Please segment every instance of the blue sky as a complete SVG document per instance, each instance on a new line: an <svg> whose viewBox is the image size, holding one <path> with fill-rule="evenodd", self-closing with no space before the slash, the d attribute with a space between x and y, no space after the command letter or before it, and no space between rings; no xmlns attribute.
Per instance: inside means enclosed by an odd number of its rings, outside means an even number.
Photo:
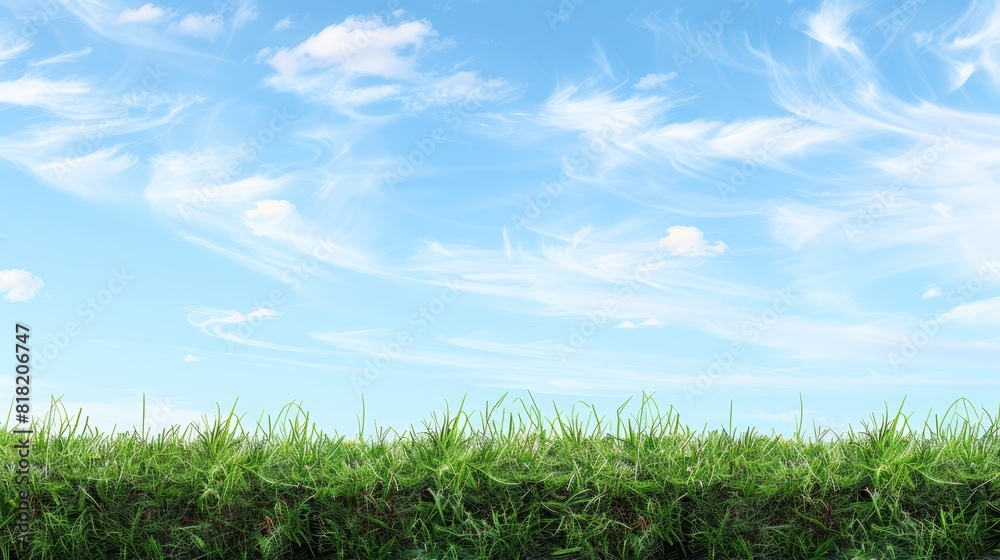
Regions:
<svg viewBox="0 0 1000 560"><path fill-rule="evenodd" d="M239 0L193 3L4 0L0 29L0 157L5 197L0 209L0 306L6 323L33 327L36 404L56 395L105 426L136 422L145 393L154 426L188 421L237 399L251 418L297 400L325 427L352 432L363 393L369 417L403 428L467 394L474 405L506 393L569 405L581 398L611 411L628 396L650 391L693 424L727 424L732 401L737 423L787 430L803 396L808 418L839 428L904 399L912 411L942 410L960 396L991 409L1000 395L995 368L1000 342L999 114L1000 4L988 2L629 2L565 1L301 2L293 5Z"/></svg>

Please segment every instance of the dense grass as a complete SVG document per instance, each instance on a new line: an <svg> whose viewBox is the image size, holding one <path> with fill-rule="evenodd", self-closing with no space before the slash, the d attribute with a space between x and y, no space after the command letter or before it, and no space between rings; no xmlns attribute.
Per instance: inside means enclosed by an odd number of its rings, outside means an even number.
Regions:
<svg viewBox="0 0 1000 560"><path fill-rule="evenodd" d="M532 399L493 403L473 414L460 407L400 433L386 428L350 439L324 434L297 405L288 405L277 418L260 418L253 427L233 412L159 433L108 434L92 429L82 416L51 416L34 424L31 543L27 549L15 543L16 489L12 470L4 469L0 548L3 558L72 559L417 558L897 558L962 559L984 556L1000 548L1000 438L994 416L961 400L941 416L917 421L901 412L873 415L843 435L814 428L790 438L731 429L693 430L683 424L673 408L663 410L646 397L639 403L626 403L614 418L600 417L592 407L544 414ZM15 464L14 439L7 428L0 444L6 465Z"/></svg>

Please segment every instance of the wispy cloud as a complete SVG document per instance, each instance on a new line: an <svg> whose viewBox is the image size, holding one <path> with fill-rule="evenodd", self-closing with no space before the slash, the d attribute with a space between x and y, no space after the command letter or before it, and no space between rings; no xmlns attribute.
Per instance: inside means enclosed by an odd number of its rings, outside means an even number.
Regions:
<svg viewBox="0 0 1000 560"><path fill-rule="evenodd" d="M283 31L294 28L296 26L293 21L291 16L286 16L274 24L272 31L277 32Z"/></svg>
<svg viewBox="0 0 1000 560"><path fill-rule="evenodd" d="M842 50L855 55L860 55L860 49L849 31L848 24L853 10L842 0L823 0L820 10L809 15L806 19L806 33L813 39L834 50Z"/></svg>
<svg viewBox="0 0 1000 560"><path fill-rule="evenodd" d="M90 47L85 47L85 48L74 51L64 53L39 60L30 62L29 65L35 67L76 61L88 56L92 53L93 49Z"/></svg>

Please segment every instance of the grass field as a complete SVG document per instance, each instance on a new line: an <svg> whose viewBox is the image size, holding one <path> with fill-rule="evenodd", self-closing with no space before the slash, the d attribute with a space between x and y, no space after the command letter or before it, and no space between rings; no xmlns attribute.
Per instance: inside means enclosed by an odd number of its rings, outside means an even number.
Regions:
<svg viewBox="0 0 1000 560"><path fill-rule="evenodd" d="M841 434L802 424L791 439L740 429L697 430L685 426L673 408L662 409L649 397L623 405L615 417L601 417L590 407L548 412L530 398L490 403L474 412L464 406L433 415L420 426L398 431L382 427L366 434L363 416L355 438L324 434L297 405L287 405L277 417L250 418L221 410L198 425L116 435L95 431L81 414L36 420L31 452L29 545L17 543L16 441L9 422L2 437L4 495L0 539L3 558L72 559L485 558L858 558L968 559L986 557L1000 549L1000 441L995 414L961 400L939 415L918 418L887 408Z"/></svg>

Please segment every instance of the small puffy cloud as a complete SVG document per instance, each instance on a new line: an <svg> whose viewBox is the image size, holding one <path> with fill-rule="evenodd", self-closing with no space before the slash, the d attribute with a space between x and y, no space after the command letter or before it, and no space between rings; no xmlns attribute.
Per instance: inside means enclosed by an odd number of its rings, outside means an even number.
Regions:
<svg viewBox="0 0 1000 560"><path fill-rule="evenodd" d="M201 360L201 357L197 356L193 354L187 354L182 357L184 362L197 362Z"/></svg>
<svg viewBox="0 0 1000 560"><path fill-rule="evenodd" d="M728 247L725 243L718 241L711 243L705 240L703 232L696 227L690 226L673 226L666 229L668 236L659 240L659 244L667 249L672 255L689 257L700 256L713 256L723 253Z"/></svg>
<svg viewBox="0 0 1000 560"><path fill-rule="evenodd" d="M296 208L294 204L289 201L285 200L266 199L257 201L254 209L244 212L247 218L258 220L282 220L293 214Z"/></svg>
<svg viewBox="0 0 1000 560"><path fill-rule="evenodd" d="M42 288L45 284L41 279L25 270L19 269L12 269L8 270L0 270L0 293L8 302L31 302Z"/></svg>
<svg viewBox="0 0 1000 560"><path fill-rule="evenodd" d="M648 319L639 323L634 323L630 321L626 320L615 326L614 328L630 329L643 328L657 328L661 327L665 324L657 319Z"/></svg>
<svg viewBox="0 0 1000 560"><path fill-rule="evenodd" d="M671 72L666 74L662 73L651 73L643 76L635 86L636 89L641 90L652 90L660 87L679 75L675 72Z"/></svg>
<svg viewBox="0 0 1000 560"><path fill-rule="evenodd" d="M254 208L244 212L244 221L255 235L271 237L292 232L299 220L299 215L294 204L286 200L265 199L257 201Z"/></svg>
<svg viewBox="0 0 1000 560"><path fill-rule="evenodd" d="M117 23L138 24L145 24L154 23L162 20L169 14L166 10L151 3L148 3L136 9L125 9L117 18Z"/></svg>
<svg viewBox="0 0 1000 560"><path fill-rule="evenodd" d="M350 16L341 23L330 25L293 48L278 48L269 61L283 81L297 82L303 74L318 70L338 69L350 76L370 76L391 79L412 79L417 77L415 52L438 35L427 20L403 22L396 25L388 24L376 17Z"/></svg>
<svg viewBox="0 0 1000 560"><path fill-rule="evenodd" d="M921 295L922 299L926 299L943 296L943 292L941 288L937 286L931 286Z"/></svg>
<svg viewBox="0 0 1000 560"><path fill-rule="evenodd" d="M207 39L211 41L216 39L223 31L223 21L220 15L216 14L204 15L196 12L187 14L178 22L173 24L169 27L170 31L178 34Z"/></svg>

